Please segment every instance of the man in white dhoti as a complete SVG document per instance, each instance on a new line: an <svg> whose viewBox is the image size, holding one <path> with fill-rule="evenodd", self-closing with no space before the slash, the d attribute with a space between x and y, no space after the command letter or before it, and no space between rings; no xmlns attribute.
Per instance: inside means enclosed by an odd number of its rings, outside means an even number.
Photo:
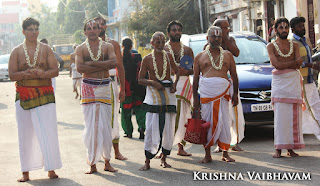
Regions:
<svg viewBox="0 0 320 186"><path fill-rule="evenodd" d="M295 17L291 19L290 24L293 33L293 37L291 39L299 44L299 49L300 55L303 59L303 63L301 66L300 71L303 77L304 101L306 105L306 109L302 111L302 130L304 134L314 134L320 141L320 101L318 89L316 83L318 76L318 72L320 67L318 63L312 61L312 54L313 54L311 46L310 40L304 36L306 32L305 27L305 17ZM316 72L313 71L316 70Z"/></svg>
<svg viewBox="0 0 320 186"><path fill-rule="evenodd" d="M200 53L195 57L194 70L193 95L194 99L194 113L200 112L200 102L201 100L201 115L203 120L211 123L207 135L207 142L204 146L205 150L205 156L201 163L207 163L212 161L211 154L211 147L216 141L223 152L222 160L229 162L236 161L229 156L228 151L231 142L230 123L231 125L230 106L229 101L231 100L234 107L238 105L238 80L236 70L236 66L231 52L222 49L221 45L222 39L222 29L216 26L211 26L208 30L207 40L209 44L204 51ZM233 83L233 88L234 92L230 96L230 88L231 84L228 78L228 72L230 73ZM199 81L200 71L203 75L199 85ZM200 100L197 94L198 86L200 90ZM197 117L195 113L194 117Z"/></svg>
<svg viewBox="0 0 320 186"><path fill-rule="evenodd" d="M98 23L100 28L100 32L99 37L104 41L113 45L117 61L117 67L109 70L109 75L112 81L113 91L113 95L114 99L113 103L112 116L113 141L113 146L115 155L115 159L122 160L127 160L127 158L120 153L119 144L120 135L119 134L119 128L118 117L120 106L120 102L122 103L124 101L125 97L125 74L122 57L119 43L106 35L106 28L107 28L105 19L101 17L97 17L93 19ZM120 92L119 89L119 85L118 80L119 78L120 86Z"/></svg>
<svg viewBox="0 0 320 186"><path fill-rule="evenodd" d="M243 151L243 150L238 144L242 141L244 137L245 123L242 106L241 101L239 95L238 96L238 102L239 104L235 107L230 107L231 119L231 144L232 150L237 151ZM215 26L219 26L222 30L222 42L221 47L225 50L231 51L230 52L234 55L232 56L238 57L240 52L238 48L234 38L229 36L230 27L229 22L225 19L216 19L213 24ZM221 148L220 150L218 146L214 151L215 152L221 152ZM231 88L232 90L232 85Z"/></svg>
<svg viewBox="0 0 320 186"><path fill-rule="evenodd" d="M301 121L303 96L302 87L302 78L298 69L302 63L302 59L299 53L299 47L297 43L287 39L289 31L289 21L285 18L278 18L275 22L275 28L277 36L276 40L268 44L267 47L268 52L271 63L275 68L272 73L273 74L272 83L272 96L271 100L274 105L274 143L276 151L273 157L276 158L281 158L281 149L288 149L288 156L299 156L291 149L299 149L304 148L304 144Z"/></svg>
<svg viewBox="0 0 320 186"><path fill-rule="evenodd" d="M58 178L54 170L62 167L60 155L57 128L57 122L55 100L54 92L50 78L57 77L59 72L56 59L51 49L48 45L41 43L37 40L39 33L39 22L32 18L26 18L23 22L22 26L25 39L23 43L14 48L11 54L9 62L9 76L12 81L16 81L16 118L18 126L19 145L21 169L23 177L17 181L22 182L29 181L29 171L40 169L44 167L44 171L48 171L49 179Z"/></svg>
<svg viewBox="0 0 320 186"><path fill-rule="evenodd" d="M172 148L174 137L174 131L176 112L176 99L174 93L176 90L177 81L179 80L179 72L173 60L172 56L167 53L164 49L165 37L162 32L157 32L152 35L151 43L155 49L149 54L143 58L138 80L139 84L147 86L147 90L143 106L147 113L146 116L146 122L145 147L145 157L146 155L145 165L138 170L146 171L150 169L150 161L158 152L162 148L161 166L165 168L171 167L166 161L167 154L168 156ZM172 68L176 75L175 82L173 83L170 77ZM147 72L149 75L149 79L145 79Z"/></svg>
<svg viewBox="0 0 320 186"><path fill-rule="evenodd" d="M78 72L82 73L83 81L82 79L81 102L84 114L85 126L83 136L84 142L87 149L88 157L87 163L91 166L90 170L85 174L90 174L97 171L96 164L103 156L105 162L105 166L104 170L112 172L117 171L110 164L112 141L112 112L113 98L111 80L109 77L109 69L116 68L116 58L113 47L112 45L103 41L98 37L100 32L99 25L93 20L89 20L84 27L84 32L87 37L86 41L76 48L76 64Z"/></svg>
<svg viewBox="0 0 320 186"><path fill-rule="evenodd" d="M192 68L188 70L180 66L180 59L186 56L190 56L193 61L194 55L192 49L189 47L184 45L180 40L183 26L181 22L176 20L170 22L167 27L167 34L170 40L166 44L164 49L171 54L176 65L179 70L180 77L177 86L177 91L175 92L177 100L177 112L175 124L175 134L174 145L178 144L178 150L177 155L186 156L192 156L184 150L184 146L186 145L186 141L183 141L186 130L185 124L186 124L189 118L191 118L192 104L193 104L192 87L189 76L193 74Z"/></svg>

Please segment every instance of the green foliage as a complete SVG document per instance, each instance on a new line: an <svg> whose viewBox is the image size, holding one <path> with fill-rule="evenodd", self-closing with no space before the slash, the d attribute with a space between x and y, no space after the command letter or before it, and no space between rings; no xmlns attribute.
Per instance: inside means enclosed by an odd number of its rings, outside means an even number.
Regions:
<svg viewBox="0 0 320 186"><path fill-rule="evenodd" d="M126 25L128 26L128 30L133 33L138 33L140 40L148 41L153 33L156 31L163 31L166 35L166 27L169 22L173 20L179 20L183 25L183 33L188 34L193 34L201 32L199 20L199 9L197 6L197 0L140 0L134 0L132 4L135 8L135 12L134 12L126 17ZM141 3L143 3L143 7L141 10Z"/></svg>
<svg viewBox="0 0 320 186"><path fill-rule="evenodd" d="M86 38L86 36L84 34L82 28L81 30L77 30L73 35L73 40L76 42L74 43L80 44L84 42Z"/></svg>
<svg viewBox="0 0 320 186"><path fill-rule="evenodd" d="M108 0L81 0L81 4L85 7L87 14L87 18L90 19L94 18L95 17L100 16L106 18L108 13Z"/></svg>
<svg viewBox="0 0 320 186"><path fill-rule="evenodd" d="M65 34L74 34L75 32L76 31L82 28L84 23L85 17L84 7L82 6L78 0L69 0L67 4L67 6L65 10L65 19L63 26L63 30Z"/></svg>

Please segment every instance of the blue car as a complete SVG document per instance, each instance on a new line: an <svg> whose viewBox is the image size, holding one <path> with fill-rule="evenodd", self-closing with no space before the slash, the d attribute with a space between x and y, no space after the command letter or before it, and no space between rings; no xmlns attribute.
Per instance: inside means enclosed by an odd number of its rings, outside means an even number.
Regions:
<svg viewBox="0 0 320 186"><path fill-rule="evenodd" d="M251 32L236 32L228 34L234 38L241 54L238 57L234 57L236 64L239 83L239 91L246 123L272 123L274 118L273 115L273 108L270 103L271 99L271 92L272 70L275 68L271 66L266 47L267 42L259 36ZM186 35L182 34L181 40L184 44L192 48L195 56L200 52L203 51L204 46L207 42L206 38L206 34Z"/></svg>

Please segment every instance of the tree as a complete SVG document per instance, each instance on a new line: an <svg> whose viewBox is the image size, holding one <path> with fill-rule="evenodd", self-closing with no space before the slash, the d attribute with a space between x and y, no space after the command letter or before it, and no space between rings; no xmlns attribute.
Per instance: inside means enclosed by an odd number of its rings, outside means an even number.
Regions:
<svg viewBox="0 0 320 186"><path fill-rule="evenodd" d="M91 19L95 17L100 16L106 18L108 14L108 0L81 0L81 4L85 7L86 13L88 15L86 15L88 19Z"/></svg>
<svg viewBox="0 0 320 186"><path fill-rule="evenodd" d="M76 31L82 28L83 28L83 26L85 18L85 12L84 8L80 3L78 0L69 0L66 7L65 12L65 19L63 27L64 33L69 34L74 34L75 32Z"/></svg>
<svg viewBox="0 0 320 186"><path fill-rule="evenodd" d="M155 0L133 0L132 6L134 6L135 10L132 14L127 16L125 21L127 25L129 31L133 33L138 33L138 38L141 40L148 41L151 37L152 34L156 31L161 31L166 33L166 27L169 22L173 20L179 20L183 25L183 33L188 34L193 34L201 32L199 20L199 8L197 7L197 3L194 3L195 0L161 0L163 1ZM141 7L143 3L143 9Z"/></svg>

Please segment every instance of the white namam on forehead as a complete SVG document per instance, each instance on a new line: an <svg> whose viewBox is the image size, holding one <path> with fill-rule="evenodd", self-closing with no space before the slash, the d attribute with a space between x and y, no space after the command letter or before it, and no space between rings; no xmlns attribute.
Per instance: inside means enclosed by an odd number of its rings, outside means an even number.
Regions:
<svg viewBox="0 0 320 186"><path fill-rule="evenodd" d="M152 40L153 42L156 38L161 41L164 40L165 42L165 37L164 33L160 32L155 32L152 36ZM159 36L163 36L162 40L161 37Z"/></svg>
<svg viewBox="0 0 320 186"><path fill-rule="evenodd" d="M289 25L285 22L281 22L280 26L284 27L284 28Z"/></svg>
<svg viewBox="0 0 320 186"><path fill-rule="evenodd" d="M93 27L96 22L97 21L92 20L88 22L87 25L88 26L92 29L93 29Z"/></svg>
<svg viewBox="0 0 320 186"><path fill-rule="evenodd" d="M214 26L213 26L209 28L208 32L208 36L214 36L212 35L217 36L221 36L222 35L222 31L220 27Z"/></svg>

